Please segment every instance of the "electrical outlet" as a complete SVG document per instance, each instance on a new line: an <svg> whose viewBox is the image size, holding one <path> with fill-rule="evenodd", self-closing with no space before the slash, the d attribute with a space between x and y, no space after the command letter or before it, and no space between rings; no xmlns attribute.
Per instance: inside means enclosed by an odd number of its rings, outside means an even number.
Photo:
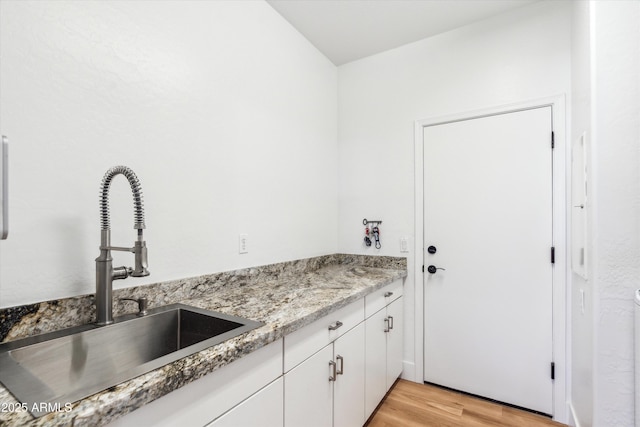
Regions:
<svg viewBox="0 0 640 427"><path fill-rule="evenodd" d="M248 253L248 235L246 234L240 234L239 237L239 254L243 254Z"/></svg>
<svg viewBox="0 0 640 427"><path fill-rule="evenodd" d="M404 253L408 253L409 252L408 241L408 237L401 237L400 240L400 252Z"/></svg>

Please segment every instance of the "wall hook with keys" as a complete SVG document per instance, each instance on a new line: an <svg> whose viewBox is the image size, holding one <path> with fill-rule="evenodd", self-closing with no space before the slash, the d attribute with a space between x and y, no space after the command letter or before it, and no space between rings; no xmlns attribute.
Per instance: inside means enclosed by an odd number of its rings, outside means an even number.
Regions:
<svg viewBox="0 0 640 427"><path fill-rule="evenodd" d="M375 247L378 249L382 248L381 247L380 239L379 234L380 236L379 228L376 226L374 226L372 230L373 231L373 235L375 242Z"/></svg>
<svg viewBox="0 0 640 427"><path fill-rule="evenodd" d="M373 242L372 241L372 237L375 242L375 246L377 249L381 249L380 235L380 231L378 226L383 222L380 220L370 221L365 218L362 222L365 227L365 233L364 242L367 247L371 246ZM371 223L371 227L367 226Z"/></svg>

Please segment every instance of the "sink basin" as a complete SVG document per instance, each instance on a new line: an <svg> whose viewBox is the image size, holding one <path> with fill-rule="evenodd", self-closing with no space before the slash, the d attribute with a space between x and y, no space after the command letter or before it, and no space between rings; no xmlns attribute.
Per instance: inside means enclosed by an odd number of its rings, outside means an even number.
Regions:
<svg viewBox="0 0 640 427"><path fill-rule="evenodd" d="M174 304L150 310L146 316L127 315L116 319L114 324L100 327L96 325L86 325L6 343L0 345L0 380L21 403L27 403L28 410L35 416L40 416L58 408L64 409L66 404L81 399L118 384L263 325L259 322L179 304Z"/></svg>

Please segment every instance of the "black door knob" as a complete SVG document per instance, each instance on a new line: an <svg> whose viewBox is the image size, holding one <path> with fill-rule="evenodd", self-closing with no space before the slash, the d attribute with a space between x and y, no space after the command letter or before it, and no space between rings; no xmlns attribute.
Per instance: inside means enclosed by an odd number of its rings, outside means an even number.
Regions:
<svg viewBox="0 0 640 427"><path fill-rule="evenodd" d="M427 271L431 274L437 273L435 272L438 270L446 270L443 268L439 268L433 265L429 265L427 269Z"/></svg>
<svg viewBox="0 0 640 427"><path fill-rule="evenodd" d="M428 253L431 254L435 254L437 252L437 248L434 246L429 246L427 249Z"/></svg>

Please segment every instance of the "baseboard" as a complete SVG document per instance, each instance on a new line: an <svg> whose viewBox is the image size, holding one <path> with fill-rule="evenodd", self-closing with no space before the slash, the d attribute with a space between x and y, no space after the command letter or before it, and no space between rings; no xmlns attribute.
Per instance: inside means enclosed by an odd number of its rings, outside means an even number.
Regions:
<svg viewBox="0 0 640 427"><path fill-rule="evenodd" d="M567 404L569 417L568 415L567 425L571 426L576 427L581 427L580 423L579 422L574 408L571 402L568 402Z"/></svg>
<svg viewBox="0 0 640 427"><path fill-rule="evenodd" d="M422 382L422 379L416 378L415 379L416 374L415 363L406 361L403 361L403 370L401 376L401 378L409 381L418 382Z"/></svg>

